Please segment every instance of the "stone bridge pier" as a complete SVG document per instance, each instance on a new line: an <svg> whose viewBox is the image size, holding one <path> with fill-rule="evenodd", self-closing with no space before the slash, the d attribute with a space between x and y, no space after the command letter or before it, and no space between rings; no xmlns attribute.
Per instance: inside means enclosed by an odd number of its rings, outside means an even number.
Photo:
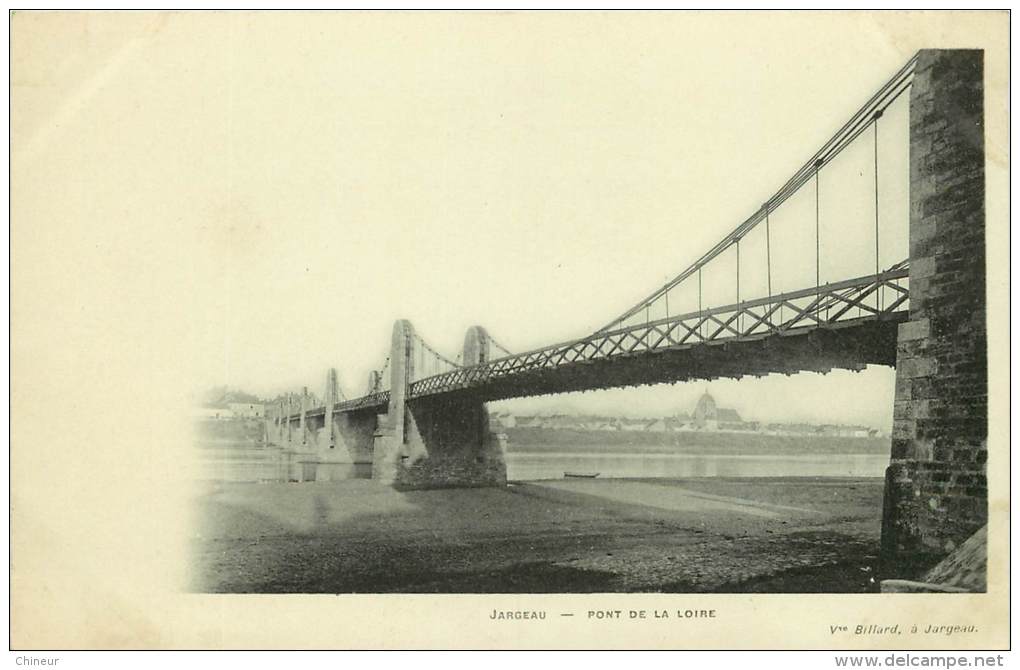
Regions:
<svg viewBox="0 0 1020 670"><path fill-rule="evenodd" d="M401 489L504 486L506 482L505 437L492 431L485 404L469 392L444 394L433 398L408 399L408 380L414 379L414 330L409 321L401 320L394 325L390 363L391 384L389 411L380 417L374 443L373 478L392 484ZM483 328L476 326L469 329L465 338L462 362L466 367L489 361L489 336Z"/></svg>
<svg viewBox="0 0 1020 670"><path fill-rule="evenodd" d="M335 369L331 369L328 374L322 413L310 413L311 400L305 388L300 395L291 393L274 408L271 417L267 412L266 423L266 434L269 442L283 448L290 470L290 477L302 481L344 479L356 476L362 466L370 469L373 458L373 442L378 420L374 412L333 413L333 407L339 400L339 388Z"/></svg>
<svg viewBox="0 0 1020 670"><path fill-rule="evenodd" d="M892 577L916 575L961 544L987 523L987 371L983 87L983 52L978 50L920 50L910 97L910 316L899 328L891 466L887 469L882 534L883 570Z"/></svg>

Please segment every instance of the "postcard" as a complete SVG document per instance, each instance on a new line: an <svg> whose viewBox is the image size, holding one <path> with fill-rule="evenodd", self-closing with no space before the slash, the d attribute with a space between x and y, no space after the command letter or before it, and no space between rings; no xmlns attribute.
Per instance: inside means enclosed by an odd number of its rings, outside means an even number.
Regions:
<svg viewBox="0 0 1020 670"><path fill-rule="evenodd" d="M1002 649L1009 646L1008 13L995 11L449 11L16 11L11 13L11 644L13 649Z"/></svg>

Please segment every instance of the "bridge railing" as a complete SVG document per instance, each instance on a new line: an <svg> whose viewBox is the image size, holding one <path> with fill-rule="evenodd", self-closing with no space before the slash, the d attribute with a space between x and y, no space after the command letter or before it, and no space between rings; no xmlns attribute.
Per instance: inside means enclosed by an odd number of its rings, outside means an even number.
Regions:
<svg viewBox="0 0 1020 670"><path fill-rule="evenodd" d="M669 317L594 334L590 336L492 360L482 365L462 367L413 381L409 385L408 397L421 397L477 385L492 379L530 371L617 357L733 341L748 341L770 336L792 335L819 328L836 329L864 321L882 319L909 309L908 263L904 261L881 273ZM337 403L333 410L341 412L387 406L390 391L381 389L363 396ZM308 412L310 416L323 412L322 407Z"/></svg>
<svg viewBox="0 0 1020 670"><path fill-rule="evenodd" d="M339 403L334 406L334 411L339 411L341 412L388 405L389 401L390 392L387 390L374 393L358 398L352 399Z"/></svg>
<svg viewBox="0 0 1020 670"><path fill-rule="evenodd" d="M584 338L493 360L483 365L464 368L422 379L410 385L409 397L420 397L475 385L496 377L503 377L537 369L550 368L608 358L729 341L746 341L774 335L790 335L816 328L839 328L863 321L881 319L909 307L908 267L904 262L882 273L680 315L607 331Z"/></svg>

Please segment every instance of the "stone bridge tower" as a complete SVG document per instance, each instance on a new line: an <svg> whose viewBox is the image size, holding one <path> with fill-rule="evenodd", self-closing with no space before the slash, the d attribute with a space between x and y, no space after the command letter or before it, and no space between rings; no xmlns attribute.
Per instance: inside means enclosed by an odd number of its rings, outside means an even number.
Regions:
<svg viewBox="0 0 1020 670"><path fill-rule="evenodd" d="M390 361L391 386L388 413L381 416L373 453L373 478L392 483L396 488L415 489L462 487L502 486L506 485L505 438L491 431L488 412L483 402L469 391L415 399L408 398L409 380L414 379L414 330L409 321L401 320L394 325ZM490 340L484 328L476 326L469 329L465 337L462 365L471 366L488 361Z"/></svg>
<svg viewBox="0 0 1020 670"><path fill-rule="evenodd" d="M891 466L887 469L882 544L887 573L916 574L959 545L987 522L987 374L983 77L983 52L979 50L923 50L918 53L910 99L910 317L899 327Z"/></svg>

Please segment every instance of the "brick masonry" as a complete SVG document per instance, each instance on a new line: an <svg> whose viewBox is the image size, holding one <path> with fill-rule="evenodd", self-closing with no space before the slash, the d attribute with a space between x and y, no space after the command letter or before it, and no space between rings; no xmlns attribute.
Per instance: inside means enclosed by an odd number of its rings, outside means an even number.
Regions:
<svg viewBox="0 0 1020 670"><path fill-rule="evenodd" d="M471 457L466 457L459 455L450 457L439 454L434 454L410 464L402 463L397 469L394 487L400 490L412 490L448 488L497 487L505 486L507 482L505 460L501 457L490 455Z"/></svg>
<svg viewBox="0 0 1020 670"><path fill-rule="evenodd" d="M390 358L391 382L390 401L387 413L378 417L378 426L373 436L372 478L404 490L420 489L506 486L505 435L492 433L488 412L482 399L468 394L447 394L437 397L411 400L406 397L407 380L414 378L414 328L407 320L400 320L394 324ZM474 365L489 359L489 338L483 327L475 326L467 330L462 358L463 365Z"/></svg>
<svg viewBox="0 0 1020 670"><path fill-rule="evenodd" d="M437 399L412 401L407 407L406 443L395 472L394 487L401 489L416 489L499 486L506 486L505 436L491 431L488 411L482 402L475 399L442 397Z"/></svg>
<svg viewBox="0 0 1020 670"><path fill-rule="evenodd" d="M910 101L910 320L899 327L891 463L887 472L882 548L889 576L918 574L961 544L987 522L987 374L983 88L983 52L979 50L921 50L918 55Z"/></svg>

